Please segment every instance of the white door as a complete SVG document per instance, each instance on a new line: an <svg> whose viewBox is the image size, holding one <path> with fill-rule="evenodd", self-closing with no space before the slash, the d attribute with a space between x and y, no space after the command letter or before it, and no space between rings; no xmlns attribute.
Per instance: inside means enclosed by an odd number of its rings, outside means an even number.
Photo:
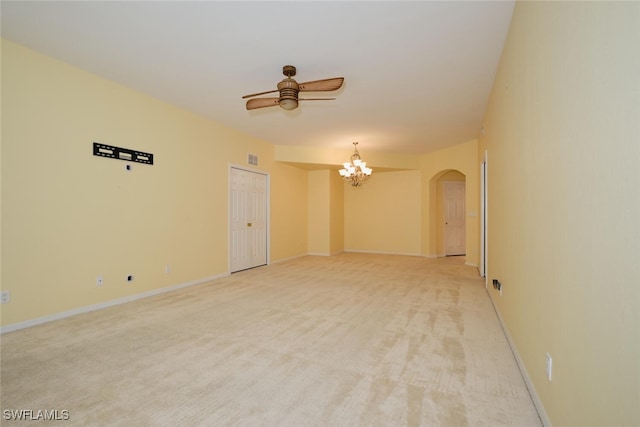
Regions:
<svg viewBox="0 0 640 427"><path fill-rule="evenodd" d="M445 235L445 255L465 255L466 250L465 233L465 182L444 182Z"/></svg>
<svg viewBox="0 0 640 427"><path fill-rule="evenodd" d="M231 168L230 177L230 270L234 272L267 264L267 175L235 168Z"/></svg>

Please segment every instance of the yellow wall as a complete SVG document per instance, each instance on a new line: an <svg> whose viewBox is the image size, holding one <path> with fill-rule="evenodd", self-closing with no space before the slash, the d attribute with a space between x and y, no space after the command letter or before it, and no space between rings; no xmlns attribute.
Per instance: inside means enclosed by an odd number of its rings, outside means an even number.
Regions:
<svg viewBox="0 0 640 427"><path fill-rule="evenodd" d="M326 162L348 159L351 153L340 153L335 150L323 150L300 147L276 146L276 159L309 168L309 252L316 254L334 254L343 250L352 251L390 253L430 256L444 256L443 237L442 204L438 205L438 194L442 192L442 175L466 181L466 264L477 267L479 256L479 167L477 139L456 146L420 156L389 157L390 161L386 162L380 157L366 151L360 154L374 170L372 177L360 188L354 189L348 184L343 185L335 165L333 170L324 169ZM382 163L390 166L392 161L407 168L406 170L391 171L378 167ZM338 203L341 193L338 189L342 184L344 207ZM331 219L327 220L327 208L331 211ZM327 173L333 184L327 184ZM327 229L331 235L327 243ZM330 197L330 208L325 202ZM314 163L313 158L318 158L318 163ZM331 187L327 194L327 185Z"/></svg>
<svg viewBox="0 0 640 427"><path fill-rule="evenodd" d="M344 186L343 181L337 171L324 169L322 170L312 170L308 172L308 252L314 255L333 255L344 251Z"/></svg>
<svg viewBox="0 0 640 427"><path fill-rule="evenodd" d="M344 190L345 188L343 178L335 171L331 170L329 175L330 185L330 253L333 255L344 251Z"/></svg>
<svg viewBox="0 0 640 427"><path fill-rule="evenodd" d="M271 174L271 260L306 254L307 171L274 162L273 146L34 52L4 40L2 48L2 289L11 292L11 303L2 305L2 325L8 325L157 289L228 273L228 168L230 163L245 165L247 152L257 154L260 159L259 169ZM155 165L133 164L133 171L125 171L126 162L92 156L93 141L154 153ZM97 275L104 275L104 286L96 286ZM125 277L131 274L136 278L128 284ZM171 266L171 274L164 274L167 263Z"/></svg>
<svg viewBox="0 0 640 427"><path fill-rule="evenodd" d="M344 196L345 224L345 250L356 251L420 255L420 219L421 215L420 198L420 171L408 171L376 173L375 168L372 176L361 188L354 188L345 182Z"/></svg>
<svg viewBox="0 0 640 427"><path fill-rule="evenodd" d="M466 263L477 267L479 258L479 217L478 213L479 199L479 175L478 142L474 140L463 144L424 155L421 159L422 189L421 205L424 213L421 220L421 250L424 255L434 257L443 254L443 249L438 250L438 235L442 236L442 230L444 226L441 221L438 221L439 215L437 200L438 190L438 180L446 173L453 170L463 174L466 182L465 203L467 213L466 224Z"/></svg>
<svg viewBox="0 0 640 427"><path fill-rule="evenodd" d="M270 191L271 210L270 227L270 260L274 261L287 259L307 254L307 224L308 206L306 202L308 185L307 180L307 171L276 162L269 162L269 170L271 174Z"/></svg>
<svg viewBox="0 0 640 427"><path fill-rule="evenodd" d="M275 145L275 160L282 162L286 162L294 164L311 164L320 169L329 168L333 168L337 171L341 167L344 162L349 160L354 151L353 145L339 149L334 149L323 147L311 147L287 146ZM377 171L381 169L379 168L402 170L419 168L419 156L405 154L386 152L372 151L367 149L366 146L361 146L359 150L365 150L362 154L368 165L375 165Z"/></svg>
<svg viewBox="0 0 640 427"><path fill-rule="evenodd" d="M486 134L481 140L480 152L488 151L488 215L489 225L488 278L498 278L503 283L503 295L490 291L552 424L558 426L640 426L640 31L640 2L517 2L485 118ZM553 357L553 378L548 382L545 373L545 353Z"/></svg>
<svg viewBox="0 0 640 427"><path fill-rule="evenodd" d="M331 236L330 231L331 224L330 211L330 200L331 198L329 182L329 170L308 171L308 253L316 255L330 255Z"/></svg>

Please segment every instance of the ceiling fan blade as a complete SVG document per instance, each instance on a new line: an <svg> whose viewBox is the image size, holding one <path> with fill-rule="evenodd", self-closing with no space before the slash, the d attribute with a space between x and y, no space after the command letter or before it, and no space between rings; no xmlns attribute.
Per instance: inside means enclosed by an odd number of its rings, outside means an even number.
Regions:
<svg viewBox="0 0 640 427"><path fill-rule="evenodd" d="M344 81L344 77L333 78L299 83L299 91L307 91L305 92L314 91L331 91L336 90L342 87Z"/></svg>
<svg viewBox="0 0 640 427"><path fill-rule="evenodd" d="M244 99L261 95L278 92L279 90L278 89L274 90L268 91L242 96L242 99Z"/></svg>
<svg viewBox="0 0 640 427"><path fill-rule="evenodd" d="M317 100L334 100L337 98L299 98L298 101Z"/></svg>
<svg viewBox="0 0 640 427"><path fill-rule="evenodd" d="M258 98L252 99L247 101L246 105L246 109L249 110L279 105L279 98L273 98Z"/></svg>

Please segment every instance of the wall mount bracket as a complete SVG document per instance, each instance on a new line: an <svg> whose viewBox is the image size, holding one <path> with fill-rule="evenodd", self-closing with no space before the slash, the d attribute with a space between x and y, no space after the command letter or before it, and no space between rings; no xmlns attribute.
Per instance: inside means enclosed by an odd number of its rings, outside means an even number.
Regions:
<svg viewBox="0 0 640 427"><path fill-rule="evenodd" d="M130 149L93 142L93 155L96 156L117 159L153 165L153 154Z"/></svg>

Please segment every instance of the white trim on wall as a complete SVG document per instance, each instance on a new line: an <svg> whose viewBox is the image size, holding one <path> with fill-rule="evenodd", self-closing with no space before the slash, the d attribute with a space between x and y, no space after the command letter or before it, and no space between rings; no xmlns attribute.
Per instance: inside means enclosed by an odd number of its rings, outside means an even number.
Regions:
<svg viewBox="0 0 640 427"><path fill-rule="evenodd" d="M493 307L513 355L522 377L524 381L537 412L541 422L544 427L553 427L547 413L526 369L524 363L519 354L512 338L507 328L499 311L496 306L491 292L488 289L486 290Z"/></svg>
<svg viewBox="0 0 640 427"><path fill-rule="evenodd" d="M145 292L113 300L74 309L13 324L7 325L0 328L0 334L7 333L58 320L94 311L127 303L152 296L200 284L204 284L229 275L228 273L224 273L187 282Z"/></svg>
<svg viewBox="0 0 640 427"><path fill-rule="evenodd" d="M481 202L480 211L480 261L479 268L480 276L485 277L485 287L488 288L487 269L487 247L488 249L487 240L488 221L487 218L488 209L487 178L487 161L488 153L485 149L484 155L484 159L481 163L480 168L480 204Z"/></svg>
<svg viewBox="0 0 640 427"><path fill-rule="evenodd" d="M330 253L311 252L310 252L305 255L314 256L326 256L328 257L338 255L344 252L346 252L342 250L338 251Z"/></svg>
<svg viewBox="0 0 640 427"><path fill-rule="evenodd" d="M413 256L423 256L422 254L418 253L409 253L395 252L379 251L357 250L349 249L345 249L344 252L347 253L362 253L371 254L392 255Z"/></svg>

